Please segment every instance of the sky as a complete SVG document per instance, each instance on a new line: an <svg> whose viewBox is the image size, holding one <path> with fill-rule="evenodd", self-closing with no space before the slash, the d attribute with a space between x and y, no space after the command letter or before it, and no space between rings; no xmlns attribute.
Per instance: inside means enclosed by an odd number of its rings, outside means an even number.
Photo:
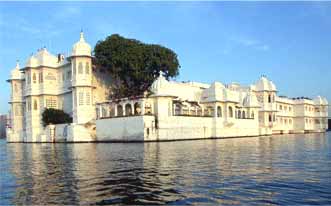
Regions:
<svg viewBox="0 0 331 206"><path fill-rule="evenodd" d="M53 54L62 53L70 54L72 46L79 38L79 32L83 29L86 41L93 47L98 40L103 40L108 36L116 33L128 38L134 38L147 43L160 44L171 49L177 53L181 67L180 74L175 80L182 81L195 81L207 83L218 81L225 83L237 82L244 85L252 84L259 79L261 75L265 75L275 83L280 95L285 95L291 97L303 96L312 97L319 95L325 96L331 101L331 2L122 2L0 2L0 113L7 113L9 108L10 88L6 81L10 74L10 70L14 68L17 60L24 66L28 57L44 46Z"/></svg>

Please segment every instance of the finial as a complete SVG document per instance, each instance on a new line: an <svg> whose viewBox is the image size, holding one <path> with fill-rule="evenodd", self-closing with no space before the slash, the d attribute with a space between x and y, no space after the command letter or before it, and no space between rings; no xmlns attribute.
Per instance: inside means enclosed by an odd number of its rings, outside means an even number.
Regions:
<svg viewBox="0 0 331 206"><path fill-rule="evenodd" d="M83 30L81 30L80 35L80 41L86 41L84 39L84 35Z"/></svg>
<svg viewBox="0 0 331 206"><path fill-rule="evenodd" d="M19 65L19 60L16 60L16 68L20 69L19 68L20 66Z"/></svg>

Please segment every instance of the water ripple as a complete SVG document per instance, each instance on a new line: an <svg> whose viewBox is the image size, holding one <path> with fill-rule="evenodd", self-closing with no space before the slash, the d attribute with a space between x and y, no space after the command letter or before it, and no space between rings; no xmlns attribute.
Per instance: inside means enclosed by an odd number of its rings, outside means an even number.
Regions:
<svg viewBox="0 0 331 206"><path fill-rule="evenodd" d="M0 177L0 204L36 205L55 204L87 204L98 205L121 204L148 204L155 205L162 204L177 205L186 204L199 205L203 204L216 205L240 205L244 204L265 205L291 205L295 204L322 205L331 205L331 133L325 134L315 134L233 139L133 144L7 144L0 139L0 168L2 172Z"/></svg>

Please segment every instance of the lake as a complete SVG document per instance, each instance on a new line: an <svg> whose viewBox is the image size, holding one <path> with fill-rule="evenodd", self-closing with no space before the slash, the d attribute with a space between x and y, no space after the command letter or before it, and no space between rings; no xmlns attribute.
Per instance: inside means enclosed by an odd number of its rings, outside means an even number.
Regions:
<svg viewBox="0 0 331 206"><path fill-rule="evenodd" d="M7 143L1 138L0 143L0 204L6 204L107 204L206 204L253 204L257 205L276 204L286 205L301 204L310 204L331 205L331 132L323 134L304 134L261 137L186 141L139 143L111 143L37 144Z"/></svg>

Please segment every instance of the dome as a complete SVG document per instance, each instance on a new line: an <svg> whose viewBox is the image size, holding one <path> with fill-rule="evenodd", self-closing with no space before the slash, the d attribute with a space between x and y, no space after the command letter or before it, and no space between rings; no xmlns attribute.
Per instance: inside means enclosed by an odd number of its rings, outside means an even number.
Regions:
<svg viewBox="0 0 331 206"><path fill-rule="evenodd" d="M151 86L151 91L156 95L171 95L167 93L167 88L168 90L169 83L163 75L163 73L164 72L160 71L159 76L153 83Z"/></svg>
<svg viewBox="0 0 331 206"><path fill-rule="evenodd" d="M43 48L38 51L38 52L35 56L35 57L37 60L39 65L45 66L56 67L57 65L57 57L49 53L46 48Z"/></svg>
<svg viewBox="0 0 331 206"><path fill-rule="evenodd" d="M26 63L26 67L37 67L38 65L38 60L32 55L27 61Z"/></svg>
<svg viewBox="0 0 331 206"><path fill-rule="evenodd" d="M10 79L20 79L22 78L22 74L20 70L19 62L17 60L16 66L15 68L11 70L11 74Z"/></svg>
<svg viewBox="0 0 331 206"><path fill-rule="evenodd" d="M257 83L256 82L255 88L256 90L261 91L277 91L275 84L271 81L270 81L264 76L263 75Z"/></svg>
<svg viewBox="0 0 331 206"><path fill-rule="evenodd" d="M319 96L318 96L313 100L316 105L328 105L328 100L327 102L326 98Z"/></svg>
<svg viewBox="0 0 331 206"><path fill-rule="evenodd" d="M81 32L80 35L80 40L76 43L74 45L72 49L72 56L91 56L91 46L86 42L85 41L83 32Z"/></svg>
<svg viewBox="0 0 331 206"><path fill-rule="evenodd" d="M260 106L256 97L256 96L251 93L250 93L244 98L243 102L243 106L246 107L260 107Z"/></svg>

